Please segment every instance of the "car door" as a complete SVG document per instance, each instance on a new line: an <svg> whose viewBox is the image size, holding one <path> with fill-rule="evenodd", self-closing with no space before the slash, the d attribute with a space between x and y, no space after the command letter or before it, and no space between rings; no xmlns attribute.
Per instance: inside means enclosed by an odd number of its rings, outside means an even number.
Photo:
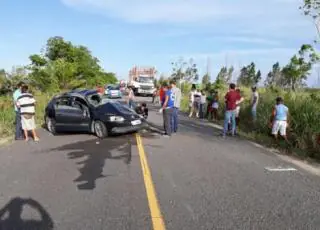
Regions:
<svg viewBox="0 0 320 230"><path fill-rule="evenodd" d="M54 106L55 114L56 127L60 130L62 130L67 131L71 129L72 116L70 114L70 110L71 112L72 108L70 105L70 97L66 96L59 98Z"/></svg>
<svg viewBox="0 0 320 230"><path fill-rule="evenodd" d="M86 101L79 97L72 97L70 101L72 110L71 108L70 113L70 117L72 117L71 124L75 130L76 131L88 131L90 130L91 118L90 109Z"/></svg>

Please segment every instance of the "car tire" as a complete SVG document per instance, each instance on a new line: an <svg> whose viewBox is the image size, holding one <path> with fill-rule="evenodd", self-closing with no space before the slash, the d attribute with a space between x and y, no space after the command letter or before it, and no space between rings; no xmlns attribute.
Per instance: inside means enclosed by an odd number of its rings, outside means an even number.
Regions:
<svg viewBox="0 0 320 230"><path fill-rule="evenodd" d="M108 135L108 131L106 125L101 121L98 120L93 122L93 126L94 134L99 138L106 138Z"/></svg>
<svg viewBox="0 0 320 230"><path fill-rule="evenodd" d="M47 116L46 115L45 121L46 125L46 129L52 134L55 135L57 134L56 127L56 123L55 119L51 118Z"/></svg>

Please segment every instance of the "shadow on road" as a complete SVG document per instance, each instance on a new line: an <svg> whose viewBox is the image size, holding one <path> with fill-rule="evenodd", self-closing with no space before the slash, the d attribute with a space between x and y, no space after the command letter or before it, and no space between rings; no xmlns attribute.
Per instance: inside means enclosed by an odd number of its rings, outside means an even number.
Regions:
<svg viewBox="0 0 320 230"><path fill-rule="evenodd" d="M86 158L82 161L76 163L83 166L79 170L80 176L73 181L81 184L78 184L78 190L93 190L96 186L96 180L100 178L104 178L112 175L103 175L103 169L105 164L105 160L122 160L126 164L130 164L132 159L132 146L136 145L135 139L133 135L125 135L127 136L107 138L102 140L98 139L90 140L64 145L54 149L51 149L51 151L68 151L68 159L77 159Z"/></svg>
<svg viewBox="0 0 320 230"><path fill-rule="evenodd" d="M0 230L49 230L54 229L54 224L50 216L44 208L36 201L30 198L23 199L25 198L16 197L6 204L0 211ZM21 218L21 216L25 206L28 206L37 211L40 217L40 220L25 220Z"/></svg>

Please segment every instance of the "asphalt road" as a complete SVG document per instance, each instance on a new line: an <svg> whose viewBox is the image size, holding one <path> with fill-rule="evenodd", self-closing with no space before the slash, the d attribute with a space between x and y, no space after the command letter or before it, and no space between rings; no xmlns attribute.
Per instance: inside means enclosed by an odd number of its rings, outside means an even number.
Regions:
<svg viewBox="0 0 320 230"><path fill-rule="evenodd" d="M153 216L154 209L159 208L166 229L188 230L215 229L320 229L320 182L320 178L279 159L265 150L254 146L247 141L240 138L229 138L223 139L219 137L220 131L204 121L194 120L182 116L178 134L170 138L161 137L155 132L145 132L140 134L142 143L138 143L135 134L108 138L101 141L90 135L68 135L52 136L44 130L40 130L41 141L37 143L16 142L0 148L0 230L11 229L58 229L93 230L106 229L111 230L134 229L160 229L158 224L152 225L159 216ZM149 120L156 127L162 127L161 116L154 107L150 113ZM145 152L151 175L146 173L146 165L141 166L141 152ZM150 195L150 186L145 179L152 176L155 193ZM158 200L159 207L152 205L154 199Z"/></svg>

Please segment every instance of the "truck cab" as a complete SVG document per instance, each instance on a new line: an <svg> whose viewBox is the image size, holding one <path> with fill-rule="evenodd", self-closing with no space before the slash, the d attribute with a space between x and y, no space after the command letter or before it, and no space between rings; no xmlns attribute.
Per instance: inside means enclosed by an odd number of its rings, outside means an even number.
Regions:
<svg viewBox="0 0 320 230"><path fill-rule="evenodd" d="M154 81L156 77L156 71L154 67L139 67L135 66L130 70L129 75L129 85L132 87L135 94L136 95L153 96L154 93L156 89L154 82Z"/></svg>
<svg viewBox="0 0 320 230"><path fill-rule="evenodd" d="M144 76L137 76L132 82L133 90L136 96L137 95L143 95L152 96L155 90L154 80L152 77Z"/></svg>

